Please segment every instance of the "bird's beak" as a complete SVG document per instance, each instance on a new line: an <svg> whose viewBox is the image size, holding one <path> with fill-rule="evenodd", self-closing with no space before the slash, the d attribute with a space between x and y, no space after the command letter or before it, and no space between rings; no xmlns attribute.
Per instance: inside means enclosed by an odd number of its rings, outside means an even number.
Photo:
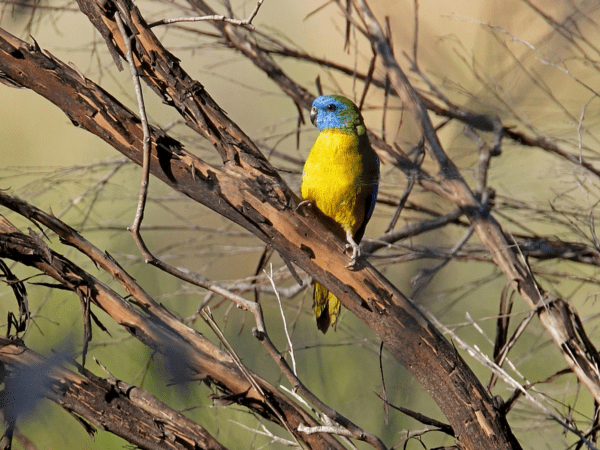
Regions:
<svg viewBox="0 0 600 450"><path fill-rule="evenodd" d="M310 116L310 120L313 125L315 125L316 120L318 112L317 108L313 106L311 109Z"/></svg>

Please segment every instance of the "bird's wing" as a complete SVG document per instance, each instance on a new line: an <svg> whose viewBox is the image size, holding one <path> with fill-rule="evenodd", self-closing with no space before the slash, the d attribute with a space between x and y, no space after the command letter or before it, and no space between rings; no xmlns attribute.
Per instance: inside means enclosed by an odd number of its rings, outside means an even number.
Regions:
<svg viewBox="0 0 600 450"><path fill-rule="evenodd" d="M379 159L375 152L373 152L369 146L370 151L373 159L370 161L368 156L366 161L368 169L366 178L364 180L365 184L364 189L365 189L364 198L364 217L363 221L353 237L355 241L359 244L365 232L366 226L372 216L375 206L378 193L379 175L380 170L379 167Z"/></svg>
<svg viewBox="0 0 600 450"><path fill-rule="evenodd" d="M371 217L375 206L378 193L378 184L371 185L372 189L371 195L365 195L365 216L361 225L354 235L353 237L356 243L360 243L361 240L365 232L367 224Z"/></svg>

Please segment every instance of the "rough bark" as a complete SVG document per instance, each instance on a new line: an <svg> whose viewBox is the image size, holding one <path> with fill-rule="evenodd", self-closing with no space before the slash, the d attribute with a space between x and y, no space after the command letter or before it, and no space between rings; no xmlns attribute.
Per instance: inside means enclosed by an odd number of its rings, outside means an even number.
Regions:
<svg viewBox="0 0 600 450"><path fill-rule="evenodd" d="M141 449L159 450L226 450L204 428L171 408L146 391L137 387L113 378L105 379L98 377L85 369L81 375L57 365L57 361L49 361L25 347L21 343L0 337L0 361L5 371L4 383L13 389L5 388L2 394L4 401L9 396L17 402L24 397L38 394L47 398L59 405L76 417L92 436L95 432L97 427L121 437ZM15 390L16 386L24 389Z"/></svg>

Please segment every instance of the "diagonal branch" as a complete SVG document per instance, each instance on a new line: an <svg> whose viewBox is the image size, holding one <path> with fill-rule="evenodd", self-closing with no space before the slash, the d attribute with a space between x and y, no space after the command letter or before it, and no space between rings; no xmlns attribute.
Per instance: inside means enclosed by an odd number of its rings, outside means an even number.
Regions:
<svg viewBox="0 0 600 450"><path fill-rule="evenodd" d="M0 362L5 370L2 383L9 383L12 377L20 378L15 388L21 387L29 392L23 392L17 389L10 392L10 396L16 399L32 395L32 391L51 400L76 417L93 436L95 430L93 425L123 438L139 448L149 450L159 449L184 450L191 448L225 450L204 428L168 406L149 393L137 387L116 379L103 379L84 369L80 375L61 367L56 361L49 361L16 341L0 338ZM165 429L170 437L166 439ZM5 389L3 395L8 395Z"/></svg>
<svg viewBox="0 0 600 450"><path fill-rule="evenodd" d="M183 116L188 126L208 140L219 153L224 163L228 163L249 171L260 171L260 175L270 177L281 183L281 179L252 141L227 115L216 103L199 82L192 79L179 64L179 60L166 50L150 28L135 5L129 0L120 0L104 2L96 2L92 0L78 0L80 8L100 31L106 41L110 41L120 55L126 59L127 49L115 15L119 11L132 39L133 55L138 73L164 103L172 106Z"/></svg>

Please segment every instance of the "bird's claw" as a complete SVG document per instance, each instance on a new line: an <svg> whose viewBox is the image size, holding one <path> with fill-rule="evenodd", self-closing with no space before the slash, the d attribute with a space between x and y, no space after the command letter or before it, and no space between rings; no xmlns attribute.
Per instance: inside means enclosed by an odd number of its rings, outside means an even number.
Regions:
<svg viewBox="0 0 600 450"><path fill-rule="evenodd" d="M301 208L308 207L306 206L310 207L312 206L312 202L309 200L303 200L296 206L295 211L296 212L298 212Z"/></svg>
<svg viewBox="0 0 600 450"><path fill-rule="evenodd" d="M354 251L352 255L350 258L350 262L345 267L349 269L353 269L355 267L357 260L357 258L360 254L356 256L354 255Z"/></svg>
<svg viewBox="0 0 600 450"><path fill-rule="evenodd" d="M355 241L350 231L347 231L347 235L346 237L348 242L346 245L346 250L352 250L352 253L350 257L350 263L344 267L348 268L354 268L356 264L358 257L362 254L359 245Z"/></svg>

